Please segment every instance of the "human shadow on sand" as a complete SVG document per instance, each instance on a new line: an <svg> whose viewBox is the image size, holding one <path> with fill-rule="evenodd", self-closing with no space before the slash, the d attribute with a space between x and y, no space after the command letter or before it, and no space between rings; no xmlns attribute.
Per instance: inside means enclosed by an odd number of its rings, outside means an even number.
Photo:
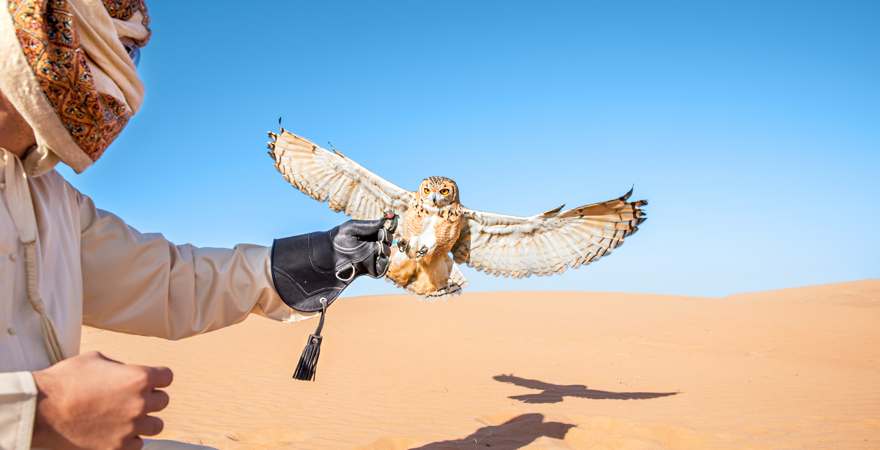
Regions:
<svg viewBox="0 0 880 450"><path fill-rule="evenodd" d="M583 385L558 385L536 380L519 377L512 375L497 375L493 377L496 381L510 383L519 386L543 391L539 393L512 396L508 397L526 403L555 403L562 402L565 397L571 397L606 400L644 400L675 395L679 392L614 392L590 389Z"/></svg>
<svg viewBox="0 0 880 450"><path fill-rule="evenodd" d="M522 448L543 436L559 439L563 439L569 430L576 425L558 422L544 422L543 414L531 413L517 416L504 423L499 425L482 427L462 439L433 442L411 450L457 450L483 448L489 448L497 450L512 450Z"/></svg>

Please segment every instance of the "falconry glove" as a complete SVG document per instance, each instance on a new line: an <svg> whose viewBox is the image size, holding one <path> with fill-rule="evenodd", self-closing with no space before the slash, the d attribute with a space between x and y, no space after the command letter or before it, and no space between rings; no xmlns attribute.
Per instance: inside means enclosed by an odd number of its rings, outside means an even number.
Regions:
<svg viewBox="0 0 880 450"><path fill-rule="evenodd" d="M321 335L326 310L357 277L365 275L375 278L383 278L390 264L391 244L397 223L397 216L389 213L381 219L372 221L350 220L328 231L312 233L274 240L271 258L273 282L276 290L283 301L293 309L303 312L321 312L319 324L314 334L309 336L309 340L294 374L294 378L302 380L314 380L315 368L320 353Z"/></svg>

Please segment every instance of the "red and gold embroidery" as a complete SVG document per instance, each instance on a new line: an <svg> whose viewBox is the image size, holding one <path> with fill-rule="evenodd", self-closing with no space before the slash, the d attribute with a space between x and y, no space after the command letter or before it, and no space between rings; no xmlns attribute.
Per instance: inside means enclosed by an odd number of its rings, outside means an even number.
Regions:
<svg viewBox="0 0 880 450"><path fill-rule="evenodd" d="M103 0L103 4L111 17L125 21L129 20L136 11L141 11L143 18L142 22L145 28L149 31L149 17L146 5L144 0ZM149 39L149 33L144 40L138 42L139 46L143 47Z"/></svg>
<svg viewBox="0 0 880 450"><path fill-rule="evenodd" d="M131 115L123 103L115 98L97 91L83 51L77 37L74 18L67 0L8 0L8 7L21 48L48 101L78 146L93 160L97 160L125 126ZM111 16L119 18L130 17L137 10L143 11L145 25L148 21L143 0L103 0Z"/></svg>

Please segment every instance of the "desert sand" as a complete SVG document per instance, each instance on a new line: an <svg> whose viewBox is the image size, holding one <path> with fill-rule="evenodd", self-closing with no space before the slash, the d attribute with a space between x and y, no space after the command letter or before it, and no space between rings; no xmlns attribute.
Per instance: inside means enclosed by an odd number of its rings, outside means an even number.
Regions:
<svg viewBox="0 0 880 450"><path fill-rule="evenodd" d="M518 449L880 449L880 279L714 298L608 293L474 293L432 304L407 295L342 299L329 310L316 383L291 380L291 373L315 320L285 325L254 316L237 326L176 343L86 328L82 347L128 362L172 367L175 372L169 408L161 414L167 425L161 437L233 449Z"/></svg>

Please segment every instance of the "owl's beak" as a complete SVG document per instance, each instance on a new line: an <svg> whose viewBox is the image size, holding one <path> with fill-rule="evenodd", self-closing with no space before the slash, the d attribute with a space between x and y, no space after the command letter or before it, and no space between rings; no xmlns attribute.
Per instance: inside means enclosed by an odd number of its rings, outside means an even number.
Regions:
<svg viewBox="0 0 880 450"><path fill-rule="evenodd" d="M429 198L433 205L436 206L438 202L438 194L435 192L429 196Z"/></svg>

